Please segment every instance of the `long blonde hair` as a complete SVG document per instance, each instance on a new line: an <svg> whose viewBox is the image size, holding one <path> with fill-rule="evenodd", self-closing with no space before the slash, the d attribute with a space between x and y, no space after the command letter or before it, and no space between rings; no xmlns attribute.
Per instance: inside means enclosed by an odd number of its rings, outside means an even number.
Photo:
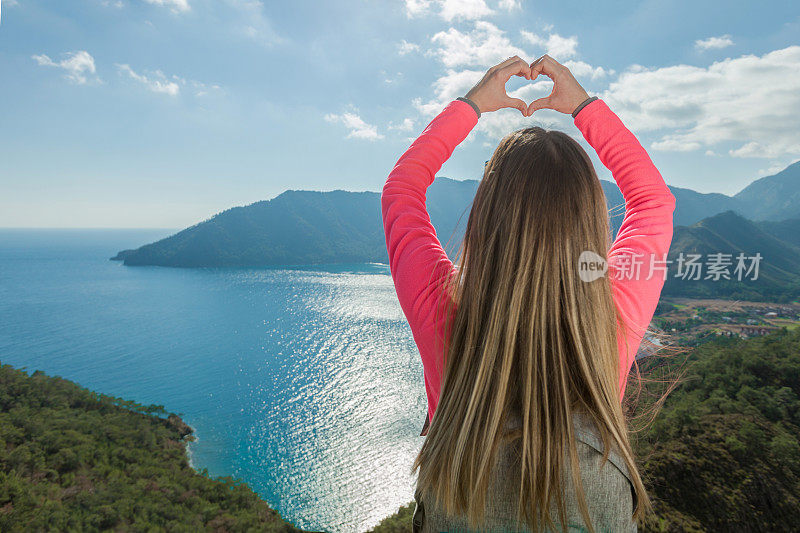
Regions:
<svg viewBox="0 0 800 533"><path fill-rule="evenodd" d="M605 259L611 238L608 213L602 188L587 153L568 134L531 127L510 133L500 142L486 168L474 199L459 253L457 273L446 284L444 309L457 306L440 344L444 361L440 398L428 434L411 471L419 469L417 487L434 498L446 514L466 516L471 528L479 528L485 518L486 496L497 451L510 438L504 427L510 412L516 412L523 425L512 437L521 439L520 480L518 496L519 519L536 533L543 527L556 528L549 511L554 500L562 528L567 520L562 491L563 451L568 450L579 507L589 531L594 532L582 486L571 418L576 409L588 413L600 431L606 449L615 448L626 461L635 489L637 505L632 518L637 520L652 508L635 461L620 400L619 361L616 334L620 321L607 276L589 283L578 279L578 257L589 249Z"/></svg>

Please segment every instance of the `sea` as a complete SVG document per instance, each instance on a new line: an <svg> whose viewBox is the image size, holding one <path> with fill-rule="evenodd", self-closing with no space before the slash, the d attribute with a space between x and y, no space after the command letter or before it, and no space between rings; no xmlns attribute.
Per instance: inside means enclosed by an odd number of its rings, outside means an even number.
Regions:
<svg viewBox="0 0 800 533"><path fill-rule="evenodd" d="M314 531L364 532L413 499L414 478L410 468L424 438L419 436L426 410L422 367L412 334L399 305L387 264L372 263L244 268L206 268L128 267L109 259L119 251L137 247L175 233L169 229L0 229L0 362L69 379L91 390L145 404L158 404L179 415L194 429L196 440L187 448L192 466L214 477L229 476L245 482L295 526Z"/></svg>

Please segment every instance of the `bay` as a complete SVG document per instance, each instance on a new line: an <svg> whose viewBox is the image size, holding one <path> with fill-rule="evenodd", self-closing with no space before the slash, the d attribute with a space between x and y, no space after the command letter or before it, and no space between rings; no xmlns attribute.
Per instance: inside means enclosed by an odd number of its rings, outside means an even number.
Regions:
<svg viewBox="0 0 800 533"><path fill-rule="evenodd" d="M426 405L420 358L397 299L387 264L346 264L237 269L176 269L160 267L127 267L107 259L120 251L168 236L173 230L83 229L1 229L0 234L0 362L62 376L95 391L147 404L154 403L180 415L194 428L197 441L188 447L193 467L207 468L212 476L232 476L246 482L286 518L302 528L338 532L365 531L414 497L410 466L423 440L418 436Z"/></svg>

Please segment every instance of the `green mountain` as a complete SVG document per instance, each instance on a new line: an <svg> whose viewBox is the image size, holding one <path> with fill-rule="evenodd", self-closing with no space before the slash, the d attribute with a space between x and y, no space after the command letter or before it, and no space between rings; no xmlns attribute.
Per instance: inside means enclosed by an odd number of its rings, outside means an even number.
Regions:
<svg viewBox="0 0 800 533"><path fill-rule="evenodd" d="M375 192L351 192L340 190L326 192L289 190L273 199L227 210L162 240L131 250L120 251L114 259L130 266L150 265L180 267L258 266L361 262L388 262L380 205L380 194ZM455 254L465 230L470 205L479 184L476 180L459 181L441 177L428 190L427 203L432 222L449 253Z"/></svg>
<svg viewBox="0 0 800 533"><path fill-rule="evenodd" d="M55 531L245 531L296 532L301 531L286 522L245 484L229 477L211 478L205 468L199 473L188 465L185 446L193 431L177 415L166 412L162 406L147 406L90 391L60 377L50 377L38 370L31 374L0 363L0 532Z"/></svg>
<svg viewBox="0 0 800 533"><path fill-rule="evenodd" d="M756 180L732 197L742 204L741 212L751 219L776 221L780 220L800 217L800 160L776 174Z"/></svg>
<svg viewBox="0 0 800 533"><path fill-rule="evenodd" d="M149 265L180 267L259 266L359 262L387 262L380 207L380 194L376 192L351 192L340 190L326 192L289 190L272 199L229 209L169 237L133 250L120 251L114 259L130 266ZM800 203L790 200L800 196L800 162L776 175L760 179L734 197L718 194L706 194L682 188L670 187L676 198L675 225L690 225L710 216L733 210L752 220L780 220L785 214L800 218ZM432 222L447 252L454 257L464 233L472 201L479 183L476 179L460 181L439 176L427 191L427 204ZM612 217L612 226L615 231L621 222L624 209L622 196L615 183L601 180Z"/></svg>
<svg viewBox="0 0 800 533"><path fill-rule="evenodd" d="M169 237L137 249L120 252L115 259L122 259L126 265L151 265L181 267L254 266L344 262L386 261L385 239L381 230L382 224L377 192L351 192L340 190L326 192L289 190L271 200L258 202L244 207L231 208Z"/></svg>
<svg viewBox="0 0 800 533"><path fill-rule="evenodd" d="M795 246L800 247L800 218L794 218L780 221L766 221L758 222L757 225L765 232L779 239Z"/></svg>
<svg viewBox="0 0 800 533"><path fill-rule="evenodd" d="M672 261L662 295L702 298L715 297L782 302L800 298L800 247L779 238L786 235L799 223L790 221L783 223L755 223L730 210L688 226L679 226L675 228L668 259ZM678 272L678 259L681 254L700 254L703 266L698 279L683 279ZM756 280L754 271L749 274L742 272L742 280L737 279L735 271L738 253L743 253L745 257L752 257L758 252L761 256ZM731 254L726 259L731 263L727 268L729 280L712 275L707 266L711 260L710 254ZM750 267L751 263L748 259L744 267ZM687 278L694 277L690 272Z"/></svg>
<svg viewBox="0 0 800 533"><path fill-rule="evenodd" d="M800 514L800 329L783 330L774 334L745 340L723 337L698 346L685 358L670 363L672 380L680 362L686 361L685 372L676 389L671 392L653 423L632 441L647 490L654 504L655 513L640 529L643 533L736 531L741 532L797 532L797 518ZM410 530L414 501L373 529L374 533L391 533ZM664 376L654 370L665 364L662 357L641 359L643 376ZM644 384L643 398L660 396L663 384L656 379ZM635 384L629 381L628 390L634 390Z"/></svg>
<svg viewBox="0 0 800 533"><path fill-rule="evenodd" d="M699 193L690 189L674 187L669 187L676 199L676 207L673 221L675 225L690 225L703 219L728 210L733 210L748 216L747 211L736 198L717 193Z"/></svg>
<svg viewBox="0 0 800 533"><path fill-rule="evenodd" d="M734 211L749 219L759 221L779 221L792 218L800 218L800 160L776 174L758 179L733 196L716 193L699 193L688 188L669 187L676 199L676 209L674 215L675 226L688 226L701 220L726 211ZM620 205L623 201L619 188L612 182L601 180L610 207Z"/></svg>

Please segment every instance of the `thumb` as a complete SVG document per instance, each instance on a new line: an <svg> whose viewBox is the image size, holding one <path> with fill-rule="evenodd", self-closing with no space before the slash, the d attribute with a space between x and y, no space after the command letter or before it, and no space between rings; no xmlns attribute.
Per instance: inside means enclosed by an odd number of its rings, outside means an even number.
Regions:
<svg viewBox="0 0 800 533"><path fill-rule="evenodd" d="M550 108L550 96L544 97L533 101L528 107L528 113L531 114L535 111L541 109Z"/></svg>
<svg viewBox="0 0 800 533"><path fill-rule="evenodd" d="M518 109L523 115L523 116L527 116L528 112L528 107L526 103L522 100L517 98L512 98L508 97L505 102L505 107L514 108Z"/></svg>

